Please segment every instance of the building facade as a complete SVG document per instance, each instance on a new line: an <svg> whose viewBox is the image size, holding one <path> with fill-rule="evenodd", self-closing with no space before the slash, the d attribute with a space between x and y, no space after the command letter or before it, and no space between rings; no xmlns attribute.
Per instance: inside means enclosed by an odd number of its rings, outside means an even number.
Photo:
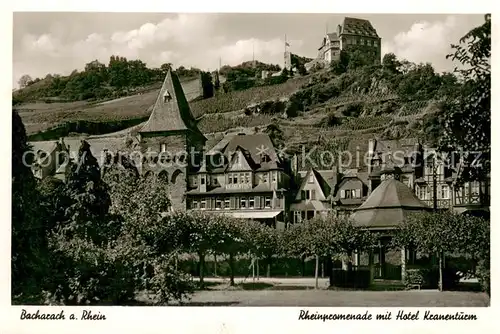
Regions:
<svg viewBox="0 0 500 334"><path fill-rule="evenodd" d="M363 53L373 58L376 63L381 63L381 39L378 35L375 29L369 21L364 19L345 17L342 23L338 25L336 32L327 32L318 49L318 55L317 59L322 60L325 64L339 59L341 51L350 52L355 50L359 50Z"/></svg>
<svg viewBox="0 0 500 334"><path fill-rule="evenodd" d="M200 210L208 212L224 214L238 218L244 218L258 220L279 228L284 227L289 207L288 192L290 188L289 176L285 171L286 167L283 160L277 155L269 136L263 133L251 134L240 133L230 137L226 137L206 154L200 169L189 176L187 196L189 210Z"/></svg>
<svg viewBox="0 0 500 334"><path fill-rule="evenodd" d="M348 216L361 206L388 174L383 172L389 167L397 168L398 180L410 189L428 207L439 209L451 208L458 212L488 213L490 203L490 179L461 183L457 182L462 169L460 160L450 163L433 149L422 145L416 139L392 140L371 139L368 144L367 163L359 168L346 168L334 167L330 170L297 170L294 160L279 156L269 136L263 133L227 135L209 150L205 147L206 139L198 128L177 76L169 71L163 83L149 119L139 130L136 138L130 138L127 149L141 152L142 161L136 161L140 174L146 177L154 177L169 185L169 197L173 210L198 210L229 215L234 217L258 220L279 228L285 227L287 223L298 223L316 216L331 213ZM36 177L40 179L50 175L65 179L67 160L54 164L62 151L67 159L71 158L70 146L77 151L78 143L74 140L57 142L32 143L36 153L33 171ZM88 140L93 155L102 163L104 154L116 152L124 143L123 137Z"/></svg>

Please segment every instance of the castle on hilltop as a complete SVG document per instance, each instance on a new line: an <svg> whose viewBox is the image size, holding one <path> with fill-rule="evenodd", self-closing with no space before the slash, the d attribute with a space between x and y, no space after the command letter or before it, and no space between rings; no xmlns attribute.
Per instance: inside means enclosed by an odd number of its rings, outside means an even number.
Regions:
<svg viewBox="0 0 500 334"><path fill-rule="evenodd" d="M355 50L359 50L364 53L372 57L376 62L380 63L381 59L381 39L372 25L368 20L356 18L345 17L342 23L338 25L335 32L326 32L318 49L318 57L306 65L306 69L308 70L318 64L328 64L340 58L341 51L351 52Z"/></svg>

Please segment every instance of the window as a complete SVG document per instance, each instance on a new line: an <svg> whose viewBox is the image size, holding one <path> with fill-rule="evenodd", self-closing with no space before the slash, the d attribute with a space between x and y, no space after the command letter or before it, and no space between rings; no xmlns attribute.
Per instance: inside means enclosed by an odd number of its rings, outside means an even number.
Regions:
<svg viewBox="0 0 500 334"><path fill-rule="evenodd" d="M232 184L233 178L232 179L232 174L229 174L228 179L228 184Z"/></svg>
<svg viewBox="0 0 500 334"><path fill-rule="evenodd" d="M163 142L160 146L160 151L161 153L166 152L166 144L164 143Z"/></svg>
<svg viewBox="0 0 500 334"><path fill-rule="evenodd" d="M315 194L316 196L315 191L315 190L311 190L311 199L313 200L317 199L316 198Z"/></svg>
<svg viewBox="0 0 500 334"><path fill-rule="evenodd" d="M475 181L473 182L471 182L471 195L474 196L479 196L479 182Z"/></svg>
<svg viewBox="0 0 500 334"><path fill-rule="evenodd" d="M169 101L170 101L171 97L171 96L168 90L166 90L163 96L163 102L165 103Z"/></svg>
<svg viewBox="0 0 500 334"><path fill-rule="evenodd" d="M222 200L220 199L216 199L216 209L222 209Z"/></svg>
<svg viewBox="0 0 500 334"><path fill-rule="evenodd" d="M244 209L244 208L248 207L246 206L247 202L247 199L245 198L241 198L240 201L240 207Z"/></svg>
<svg viewBox="0 0 500 334"><path fill-rule="evenodd" d="M197 200L193 200L192 203L192 207L193 209L197 209L198 207L198 201Z"/></svg>
<svg viewBox="0 0 500 334"><path fill-rule="evenodd" d="M203 176L201 176L200 180L200 184L203 185L205 184L205 177Z"/></svg>
<svg viewBox="0 0 500 334"><path fill-rule="evenodd" d="M270 196L266 196L265 199L265 208L271 208L271 198Z"/></svg>
<svg viewBox="0 0 500 334"><path fill-rule="evenodd" d="M230 198L225 198L224 203L224 209L229 209L230 207Z"/></svg>
<svg viewBox="0 0 500 334"><path fill-rule="evenodd" d="M240 164L240 155L238 151L235 156L235 164Z"/></svg>
<svg viewBox="0 0 500 334"><path fill-rule="evenodd" d="M218 183L217 177L213 177L212 180L213 184L215 185L219 184Z"/></svg>
<svg viewBox="0 0 500 334"><path fill-rule="evenodd" d="M350 199L361 198L361 189L348 189L344 190L341 190L341 198Z"/></svg>
<svg viewBox="0 0 500 334"><path fill-rule="evenodd" d="M254 197L250 197L249 200L249 208L253 209L254 207L255 200Z"/></svg>
<svg viewBox="0 0 500 334"><path fill-rule="evenodd" d="M193 180L192 184L196 186L197 184L197 177L196 176L192 178L192 182Z"/></svg>
<svg viewBox="0 0 500 334"><path fill-rule="evenodd" d="M306 193L303 189L301 192L301 198L302 200L306 199Z"/></svg>
<svg viewBox="0 0 500 334"><path fill-rule="evenodd" d="M263 176L263 181L264 183L268 183L269 179L269 175L268 173L264 173Z"/></svg>
<svg viewBox="0 0 500 334"><path fill-rule="evenodd" d="M201 209L206 209L206 201L204 198L202 201L201 199L200 208Z"/></svg>
<svg viewBox="0 0 500 334"><path fill-rule="evenodd" d="M274 171L272 173L273 178L273 182L276 182L277 180L277 173L278 172Z"/></svg>
<svg viewBox="0 0 500 334"><path fill-rule="evenodd" d="M441 188L441 198L444 199L449 199L449 189L448 185L442 185Z"/></svg>
<svg viewBox="0 0 500 334"><path fill-rule="evenodd" d="M233 183L236 184L238 183L238 174L233 174Z"/></svg>
<svg viewBox="0 0 500 334"><path fill-rule="evenodd" d="M308 190L305 191L305 196L306 200L309 200L311 195L310 196L310 191Z"/></svg>
<svg viewBox="0 0 500 334"><path fill-rule="evenodd" d="M250 177L249 173L245 173L245 183L249 183L250 181Z"/></svg>

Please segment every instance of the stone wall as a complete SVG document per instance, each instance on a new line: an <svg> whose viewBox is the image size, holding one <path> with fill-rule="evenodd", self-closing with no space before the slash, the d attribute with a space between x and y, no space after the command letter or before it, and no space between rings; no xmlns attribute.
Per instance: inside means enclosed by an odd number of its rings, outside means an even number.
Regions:
<svg viewBox="0 0 500 334"><path fill-rule="evenodd" d="M189 155L190 147L186 133L173 134L158 136L142 136L140 141L141 151L146 153L148 150L157 154L161 152L162 143L166 145L165 149L168 154L160 155L160 159L152 154L149 160L143 158L142 169L142 175L146 177L155 177L159 180L168 184L169 188L169 196L173 210L177 210L186 211L186 205L185 194L187 190L187 171L190 160Z"/></svg>

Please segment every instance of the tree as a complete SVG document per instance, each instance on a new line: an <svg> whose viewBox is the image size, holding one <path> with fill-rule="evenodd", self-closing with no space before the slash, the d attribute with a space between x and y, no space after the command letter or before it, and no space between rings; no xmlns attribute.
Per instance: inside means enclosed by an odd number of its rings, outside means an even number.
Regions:
<svg viewBox="0 0 500 334"><path fill-rule="evenodd" d="M121 240L122 218L109 214L110 200L107 184L102 181L99 167L96 159L90 151L90 146L86 141L82 141L76 162L70 166L70 171L64 189L63 197L66 204L63 220L57 222L54 231L51 235L50 243L54 260L54 270L52 292L56 300L63 300L64 304L106 301L111 301L115 305L134 298L136 285L133 265L130 264L130 247L123 247Z"/></svg>
<svg viewBox="0 0 500 334"><path fill-rule="evenodd" d="M286 233L286 247L290 255L302 257L315 256L316 261L315 266L315 287L318 288L319 258L326 256L331 256L331 243L334 237L334 226L331 221L330 221L324 217L319 216L300 224L293 225Z"/></svg>
<svg viewBox="0 0 500 334"><path fill-rule="evenodd" d="M360 252L369 249L373 247L375 243L374 235L369 231L362 227L356 226L353 223L349 218L343 217L332 217L329 219L333 220L334 230L334 237L330 245L332 254L346 254L349 258L349 270L352 270L352 257L354 252L356 251Z"/></svg>
<svg viewBox="0 0 500 334"><path fill-rule="evenodd" d="M164 75L166 75L168 71L172 69L173 67L172 63L165 63L160 66L160 69Z"/></svg>
<svg viewBox="0 0 500 334"><path fill-rule="evenodd" d="M18 80L19 88L24 88L28 86L32 80L31 76L27 75L24 75Z"/></svg>
<svg viewBox="0 0 500 334"><path fill-rule="evenodd" d="M440 143L440 148L445 151L452 151L463 150L465 160L469 162L477 157L476 152L481 152L480 167L465 169L461 174L460 181L483 179L490 172L491 166L490 160L491 152L491 49L491 15L487 14L483 25L473 29L460 39L460 44L452 46L455 52L446 56L463 64L463 68L454 70L463 82L463 87L458 97L448 102L446 107L443 132Z"/></svg>
<svg viewBox="0 0 500 334"><path fill-rule="evenodd" d="M382 66L390 72L393 73L399 73L399 70L398 70L401 65L401 64L397 59L396 55L393 53L389 53L385 54L382 60Z"/></svg>
<svg viewBox="0 0 500 334"><path fill-rule="evenodd" d="M12 298L13 302L24 304L34 302L40 302L41 294L45 284L45 280L49 275L49 257L46 236L47 230L44 220L43 208L38 205L40 197L36 187L36 181L30 168L31 148L27 141L25 128L20 117L17 112L13 111L12 116L12 234L12 255L11 262Z"/></svg>
<svg viewBox="0 0 500 334"><path fill-rule="evenodd" d="M266 260L267 264L266 276L270 278L271 272L271 265L272 257L280 254L283 248L282 245L282 232L279 231L258 221L247 221L242 224L242 233L246 249L247 249L254 258L262 258Z"/></svg>
<svg viewBox="0 0 500 334"><path fill-rule="evenodd" d="M229 217L222 215L212 217L214 226L215 224L218 232L218 240L213 240L217 242L213 246L213 251L215 254L220 253L229 255L230 279L230 285L234 287L234 275L235 269L234 262L235 256L246 251L247 249L243 232L243 226L245 222Z"/></svg>
<svg viewBox="0 0 500 334"><path fill-rule="evenodd" d="M284 143L284 138L283 131L278 127L280 126L276 123L270 123L266 128L264 133L268 134L274 146L279 147L283 145Z"/></svg>
<svg viewBox="0 0 500 334"><path fill-rule="evenodd" d="M486 270L489 272L489 252L490 247L489 228L489 222L483 219L464 214L457 214L450 211L434 212L416 213L408 218L408 219L397 231L393 243L398 246L408 247L424 253L437 255L439 262L439 287L441 291L446 288L445 279L443 275L443 262L446 255L460 255L475 259L488 261L484 265ZM487 279L489 282L489 273Z"/></svg>
<svg viewBox="0 0 500 334"><path fill-rule="evenodd" d="M339 55L339 59L333 60L330 64L330 68L333 73L339 75L346 72L348 67L349 61L349 55L345 50L341 50Z"/></svg>
<svg viewBox="0 0 500 334"><path fill-rule="evenodd" d="M123 217L124 227L120 241L123 243L122 250L129 249L129 259L136 271L136 279L137 289L152 292L155 303L160 304L168 303L171 299L180 300L189 295L194 289L194 284L191 276L179 270L175 264L177 254L190 248L191 219L187 214L182 212L174 213L170 212L169 187L161 178L141 178L134 162L125 155L107 156L103 178L110 187L110 195L112 203L110 212Z"/></svg>

